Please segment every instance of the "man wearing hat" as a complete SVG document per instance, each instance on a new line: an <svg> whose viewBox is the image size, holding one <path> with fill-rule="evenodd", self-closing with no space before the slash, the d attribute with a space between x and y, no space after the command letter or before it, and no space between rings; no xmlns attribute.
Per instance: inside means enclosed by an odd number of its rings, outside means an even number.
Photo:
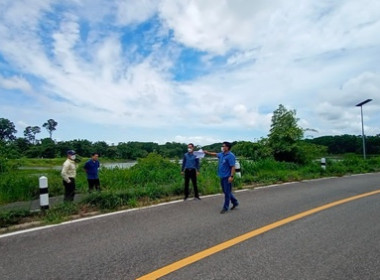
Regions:
<svg viewBox="0 0 380 280"><path fill-rule="evenodd" d="M65 162L63 163L63 167L61 173L63 179L63 183L65 190L64 197L64 201L67 202L71 202L74 200L75 192L75 184L76 170L77 166L75 162L76 156L76 154L74 150L70 150L68 151L67 152L67 158Z"/></svg>

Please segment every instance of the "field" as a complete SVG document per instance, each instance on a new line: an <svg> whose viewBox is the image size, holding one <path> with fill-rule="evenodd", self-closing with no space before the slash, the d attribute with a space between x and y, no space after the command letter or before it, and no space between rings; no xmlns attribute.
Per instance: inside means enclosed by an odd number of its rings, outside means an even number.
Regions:
<svg viewBox="0 0 380 280"><path fill-rule="evenodd" d="M58 222L68 219L75 214L92 211L112 211L116 209L128 208L181 198L183 194L183 178L180 174L180 162L164 158L158 154L152 153L145 158L139 159L137 164L128 169L120 168L104 168L100 169L101 192L97 193L87 194L87 183L85 173L83 169L84 161L79 164L77 176L77 191L83 197L79 203L58 205L45 212L37 213L30 213L24 210L0 210L0 227L6 227L26 219L41 220L47 223ZM298 165L293 163L279 162L270 159L255 161L240 159L242 178L235 177L234 189L238 189L263 185L332 176L342 176L348 174L354 174L380 171L380 157L372 157L366 160L354 155L347 155L338 160L327 160L327 170L322 169L319 161L315 161L306 165ZM63 194L62 180L60 174L60 167L65 159L20 159L16 160L1 161L0 176L0 206L17 201L30 201L39 197L38 181L40 176L48 177L49 196L57 196ZM198 178L199 190L202 195L212 194L220 192L219 180L216 174L217 166L217 161L202 160L200 176Z"/></svg>

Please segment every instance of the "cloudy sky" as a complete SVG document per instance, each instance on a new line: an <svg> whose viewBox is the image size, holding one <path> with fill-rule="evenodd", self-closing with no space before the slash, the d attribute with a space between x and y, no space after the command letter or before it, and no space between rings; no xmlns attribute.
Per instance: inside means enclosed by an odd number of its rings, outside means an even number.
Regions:
<svg viewBox="0 0 380 280"><path fill-rule="evenodd" d="M281 103L289 110L296 110L300 127L314 129L318 132L306 132L305 137L348 134L361 135L360 109L356 104L370 97L373 101L363 106L365 130L367 135L380 135L380 0L276 0L75 0L0 0L0 117L9 119L14 123L21 138L26 126L40 126L50 118L59 122L53 138L59 140L85 139L113 143L133 141L176 142L203 145L223 141L255 140L268 135L272 113ZM37 138L49 137L44 128Z"/></svg>

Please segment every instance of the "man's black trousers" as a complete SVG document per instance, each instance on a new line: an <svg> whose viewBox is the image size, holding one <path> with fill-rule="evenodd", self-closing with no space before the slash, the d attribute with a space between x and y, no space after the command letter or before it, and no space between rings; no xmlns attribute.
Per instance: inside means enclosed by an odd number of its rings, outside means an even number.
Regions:
<svg viewBox="0 0 380 280"><path fill-rule="evenodd" d="M194 191L194 196L197 198L199 198L199 196L197 184L197 170L195 169L185 169L185 191L184 189L185 194L185 198L188 198L189 194L189 181L191 180L193 185Z"/></svg>
<svg viewBox="0 0 380 280"><path fill-rule="evenodd" d="M75 178L68 178L70 179L70 183L68 183L64 180L63 179L63 184L65 188L64 199L64 201L72 201L74 200L76 184L75 186Z"/></svg>

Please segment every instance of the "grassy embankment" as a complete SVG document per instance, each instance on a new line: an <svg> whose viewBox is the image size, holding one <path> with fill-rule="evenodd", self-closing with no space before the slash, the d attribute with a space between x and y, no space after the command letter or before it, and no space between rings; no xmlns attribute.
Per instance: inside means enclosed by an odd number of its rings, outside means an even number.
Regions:
<svg viewBox="0 0 380 280"><path fill-rule="evenodd" d="M7 227L11 225L30 220L37 220L46 223L55 223L70 219L75 215L83 215L92 211L112 211L116 209L131 208L179 198L183 196L183 179L180 175L179 163L165 159L156 154L151 154L146 158L140 159L136 165L128 169L115 168L111 169L101 169L100 174L102 190L100 193L87 194L87 181L83 170L84 160L78 165L77 192L85 194L79 203L67 204L63 203L52 207L47 211L31 213L27 210L14 210L0 211L0 227ZM292 163L276 162L272 160L263 160L255 162L246 160L240 160L243 176L235 180L235 189L286 182L332 176L380 171L380 157L374 157L366 160L354 155L349 155L338 161L327 161L327 170L322 170L319 162L314 162L303 166ZM56 159L52 160L46 159L24 159L2 162L0 173L0 206L9 203L17 201L28 201L39 198L38 179L41 175L49 178L49 196L55 196L63 194L62 180L60 176L60 170L52 167L61 165L64 159ZM203 195L212 194L220 192L219 180L216 174L217 162L202 160L201 174L198 179L200 192ZM45 167L44 169L28 170L18 169L19 166L32 166Z"/></svg>

